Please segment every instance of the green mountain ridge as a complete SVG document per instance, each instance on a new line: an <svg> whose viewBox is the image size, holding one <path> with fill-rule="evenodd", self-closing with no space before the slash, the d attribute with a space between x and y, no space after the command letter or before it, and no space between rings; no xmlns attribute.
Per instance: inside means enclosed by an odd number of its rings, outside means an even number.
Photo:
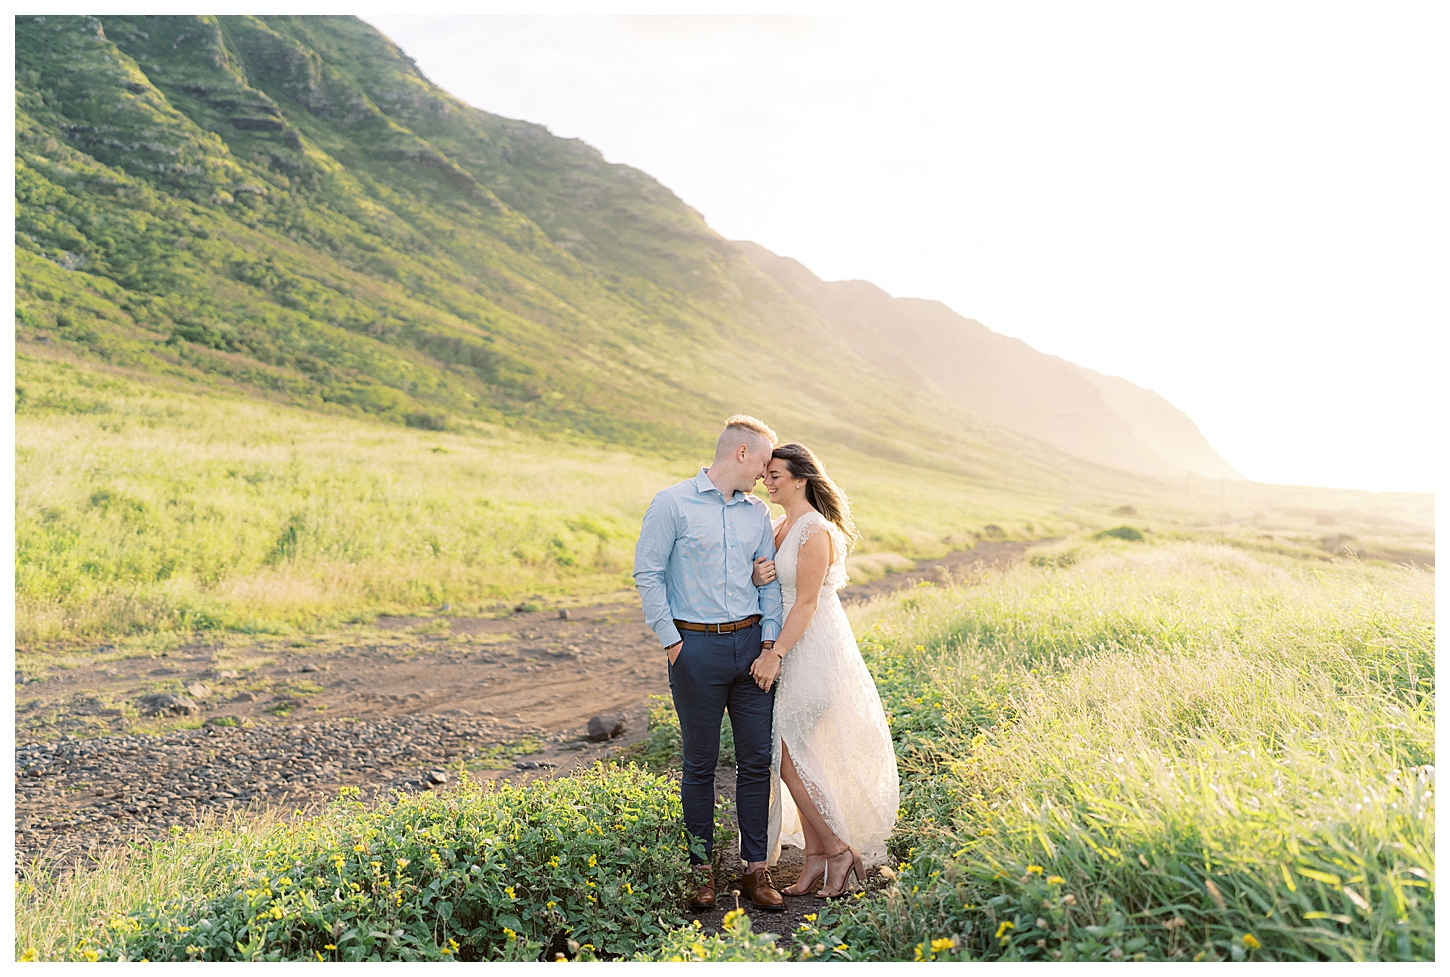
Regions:
<svg viewBox="0 0 1450 977"><path fill-rule="evenodd" d="M847 446L881 457L1016 485L1127 484L1123 470L1167 478L1179 474L1098 398L1072 440L1007 415L1048 401L1052 384L1010 382L1011 403L990 402L991 384L892 368L868 335L890 335L898 324L868 301L842 312L842 282L812 291L779 274L778 259L753 244L726 241L660 183L582 143L468 106L429 83L405 54L370 26L349 17L110 17L17 17L17 329L23 348L101 360L119 369L218 383L313 408L358 412L424 428L507 427L673 452L698 449L724 412L750 408L797 437ZM897 342L896 357L919 360L930 345ZM922 335L936 345L956 321Z"/></svg>

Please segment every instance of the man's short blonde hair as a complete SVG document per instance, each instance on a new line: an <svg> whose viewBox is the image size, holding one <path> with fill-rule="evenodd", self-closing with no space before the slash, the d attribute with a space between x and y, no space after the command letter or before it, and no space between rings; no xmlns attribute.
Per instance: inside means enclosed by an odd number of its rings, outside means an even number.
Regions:
<svg viewBox="0 0 1450 977"><path fill-rule="evenodd" d="M745 414L735 414L726 419L726 426L717 442L716 455L723 451L728 453L741 443L749 443L754 447L774 447L778 442L775 432L760 419Z"/></svg>

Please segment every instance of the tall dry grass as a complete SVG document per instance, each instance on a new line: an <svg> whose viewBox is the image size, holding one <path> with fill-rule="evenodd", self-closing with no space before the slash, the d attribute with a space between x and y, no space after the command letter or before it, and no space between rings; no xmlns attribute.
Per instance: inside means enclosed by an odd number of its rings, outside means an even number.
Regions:
<svg viewBox="0 0 1450 977"><path fill-rule="evenodd" d="M1223 546L1094 547L1068 569L1026 568L971 591L918 593L876 620L865 641L891 712L902 770L906 817L894 841L906 865L894 892L833 920L826 944L845 943L865 957L961 956L1019 959L1426 959L1434 956L1434 651L1432 579L1414 571L1354 566L1297 569L1266 564Z"/></svg>

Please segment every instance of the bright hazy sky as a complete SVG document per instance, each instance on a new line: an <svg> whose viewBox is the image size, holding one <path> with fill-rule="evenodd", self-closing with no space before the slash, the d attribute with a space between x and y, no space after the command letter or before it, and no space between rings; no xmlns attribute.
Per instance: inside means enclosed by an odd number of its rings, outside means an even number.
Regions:
<svg viewBox="0 0 1450 977"><path fill-rule="evenodd" d="M1432 490L1440 436L1434 390L1446 313L1448 34L1444 18L1415 7L1263 4L1061 5L987 4L947 21L913 16L771 17L370 17L438 84L478 108L543 124L659 179L730 239L750 239L803 262L823 279L868 279L894 295L933 298L1033 347L1155 390L1189 414L1228 463L1258 481L1377 489Z"/></svg>

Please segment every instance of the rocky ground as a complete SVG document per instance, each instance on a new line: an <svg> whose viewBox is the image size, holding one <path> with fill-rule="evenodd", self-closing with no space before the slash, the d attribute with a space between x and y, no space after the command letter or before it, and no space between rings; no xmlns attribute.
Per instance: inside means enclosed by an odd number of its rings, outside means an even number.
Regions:
<svg viewBox="0 0 1450 977"><path fill-rule="evenodd" d="M443 612L434 617L388 618L338 634L243 644L196 644L145 657L109 647L16 672L16 853L18 866L70 864L106 846L192 824L206 814L239 809L310 808L352 785L368 800L392 791L432 789L468 776L519 779L559 775L625 748L643 736L649 695L669 692L659 644L645 626L636 601L556 611L528 608L497 617ZM842 591L846 602L863 601L918 582L960 581L1019 559L1024 543L989 543ZM789 933L818 902L802 896L782 915L760 917L756 926ZM600 743L588 739L589 720L600 714L623 717L624 732ZM735 853L726 854L720 910L701 918L713 928L728 907ZM800 854L789 850L777 873L780 886L795 880ZM721 770L720 792L732 794L733 770Z"/></svg>
<svg viewBox="0 0 1450 977"><path fill-rule="evenodd" d="M460 776L527 778L571 769L641 737L650 695L669 691L657 640L644 626L637 604L608 604L569 611L527 611L500 617L391 618L347 634L233 647L195 645L154 657L62 661L39 675L17 675L16 861L67 861L101 846L191 823L208 811L280 805L290 810L336 797L339 786L357 786L368 799L396 789L427 789ZM596 715L623 717L623 732L598 746L588 738L588 721Z"/></svg>

